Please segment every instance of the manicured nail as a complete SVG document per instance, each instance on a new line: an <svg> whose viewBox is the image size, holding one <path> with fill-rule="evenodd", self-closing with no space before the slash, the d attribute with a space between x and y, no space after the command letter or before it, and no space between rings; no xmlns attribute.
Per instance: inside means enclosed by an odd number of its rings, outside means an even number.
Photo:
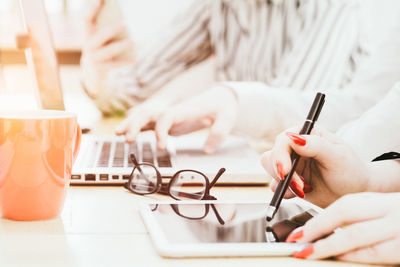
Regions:
<svg viewBox="0 0 400 267"><path fill-rule="evenodd" d="M313 189L307 182L306 183L303 177L301 176L299 176L301 180L303 183L303 192L305 193L309 193L314 190Z"/></svg>
<svg viewBox="0 0 400 267"><path fill-rule="evenodd" d="M290 186L290 187L298 197L303 198L305 197L305 192L304 194L303 188L300 184L293 180L292 179Z"/></svg>
<svg viewBox="0 0 400 267"><path fill-rule="evenodd" d="M303 229L296 231L297 229L295 230L291 233L289 235L286 240L286 242L290 242L291 243L295 242L303 237L304 233Z"/></svg>
<svg viewBox="0 0 400 267"><path fill-rule="evenodd" d="M296 144L300 146L302 146L306 145L306 139L302 136L301 135L290 132L287 132L286 135Z"/></svg>
<svg viewBox="0 0 400 267"><path fill-rule="evenodd" d="M307 247L301 251L297 252L296 251L293 255L293 257L297 258L304 259L310 256L314 251L314 247L313 246L309 246Z"/></svg>
<svg viewBox="0 0 400 267"><path fill-rule="evenodd" d="M278 174L280 178L281 179L283 180L285 176L283 172L283 168L281 163L279 162L277 162L276 166Z"/></svg>
<svg viewBox="0 0 400 267"><path fill-rule="evenodd" d="M313 191L313 189L308 183L304 182L304 186L303 189L304 193L309 193Z"/></svg>

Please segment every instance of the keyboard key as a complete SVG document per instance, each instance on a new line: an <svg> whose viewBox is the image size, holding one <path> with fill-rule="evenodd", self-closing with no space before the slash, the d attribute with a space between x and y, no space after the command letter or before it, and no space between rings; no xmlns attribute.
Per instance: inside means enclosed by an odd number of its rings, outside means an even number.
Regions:
<svg viewBox="0 0 400 267"><path fill-rule="evenodd" d="M111 166L116 167L123 167L124 165L124 143L122 142L117 142L115 146L115 150L114 154L113 165Z"/></svg>
<svg viewBox="0 0 400 267"><path fill-rule="evenodd" d="M81 175L71 175L71 179L76 180L77 180L81 179Z"/></svg>
<svg viewBox="0 0 400 267"><path fill-rule="evenodd" d="M133 163L130 158L130 154L134 154L139 161L138 153L138 149L137 144L136 142L133 143L129 144L128 157L128 167L133 167Z"/></svg>
<svg viewBox="0 0 400 267"><path fill-rule="evenodd" d="M172 167L171 159L168 150L164 149L165 150L157 150L157 158L158 166L161 167Z"/></svg>
<svg viewBox="0 0 400 267"><path fill-rule="evenodd" d="M96 175L94 174L85 174L85 180L88 181L95 181L96 179Z"/></svg>
<svg viewBox="0 0 400 267"><path fill-rule="evenodd" d="M144 142L143 144L142 157L142 161L147 163L154 164L154 159L152 150L151 146L149 142Z"/></svg>
<svg viewBox="0 0 400 267"><path fill-rule="evenodd" d="M100 156L100 157L97 163L97 167L108 167L109 163L109 159L111 146L111 142L105 141L103 144L102 150Z"/></svg>
<svg viewBox="0 0 400 267"><path fill-rule="evenodd" d="M108 176L110 175L107 174L100 174L99 177L99 179L104 181L107 180L108 180Z"/></svg>

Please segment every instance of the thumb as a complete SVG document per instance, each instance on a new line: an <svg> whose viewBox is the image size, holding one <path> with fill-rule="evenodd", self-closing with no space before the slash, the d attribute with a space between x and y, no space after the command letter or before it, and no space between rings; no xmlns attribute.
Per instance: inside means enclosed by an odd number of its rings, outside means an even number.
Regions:
<svg viewBox="0 0 400 267"><path fill-rule="evenodd" d="M225 118L224 119L220 116L218 116L210 129L210 132L205 144L204 149L205 153L209 154L214 153L217 148L224 139L229 135L232 128L233 123L229 119Z"/></svg>
<svg viewBox="0 0 400 267"><path fill-rule="evenodd" d="M286 134L290 140L289 144L296 153L302 157L313 158L323 165L329 164L331 162L336 158L339 152L337 147L333 141L323 137L315 135L301 135L291 132L287 132Z"/></svg>

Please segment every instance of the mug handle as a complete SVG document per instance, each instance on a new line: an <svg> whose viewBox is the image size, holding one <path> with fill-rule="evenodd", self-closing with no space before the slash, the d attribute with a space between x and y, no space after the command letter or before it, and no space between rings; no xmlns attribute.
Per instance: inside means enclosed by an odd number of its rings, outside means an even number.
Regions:
<svg viewBox="0 0 400 267"><path fill-rule="evenodd" d="M80 127L78 123L77 125L77 134L75 142L75 147L73 153L73 163L74 163L77 157L79 150L81 142L81 140L82 132Z"/></svg>

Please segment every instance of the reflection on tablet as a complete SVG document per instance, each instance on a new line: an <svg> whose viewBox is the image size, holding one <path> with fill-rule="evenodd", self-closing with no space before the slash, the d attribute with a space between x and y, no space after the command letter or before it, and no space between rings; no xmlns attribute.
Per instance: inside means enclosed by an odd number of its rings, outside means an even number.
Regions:
<svg viewBox="0 0 400 267"><path fill-rule="evenodd" d="M278 212L272 221L268 223L265 218L267 205L260 203L250 203L230 204L226 203L202 204L182 204L178 203L170 204L155 204L152 209L153 214L158 224L170 243L239 243L248 242L252 243L265 242L284 242L291 231L303 225L308 220L314 216L317 212L311 209L302 207L296 203L288 202L283 203Z"/></svg>

